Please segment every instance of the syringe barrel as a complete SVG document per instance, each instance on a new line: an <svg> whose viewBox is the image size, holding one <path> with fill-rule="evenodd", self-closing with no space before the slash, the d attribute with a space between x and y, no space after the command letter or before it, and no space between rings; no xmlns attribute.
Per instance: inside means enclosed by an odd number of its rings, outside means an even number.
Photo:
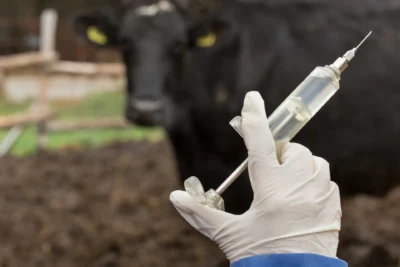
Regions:
<svg viewBox="0 0 400 267"><path fill-rule="evenodd" d="M283 102L268 118L269 126L276 142L281 140L290 141L337 91L340 87L340 76L334 69L329 66L323 67L316 67L308 76ZM240 135L242 135L241 126L241 117L237 117L231 121L231 125L235 128Z"/></svg>
<svg viewBox="0 0 400 267"><path fill-rule="evenodd" d="M305 125L326 103L335 93L340 87L339 81L340 77L336 72L326 65L325 67L316 67L305 80L300 84L268 118L269 125L274 137L275 141L285 140L290 141Z"/></svg>
<svg viewBox="0 0 400 267"><path fill-rule="evenodd" d="M336 92L340 87L340 75L333 69L329 65L324 67L316 67L310 74L292 93L289 97L293 96L301 98L301 99L312 115L313 116L317 113Z"/></svg>

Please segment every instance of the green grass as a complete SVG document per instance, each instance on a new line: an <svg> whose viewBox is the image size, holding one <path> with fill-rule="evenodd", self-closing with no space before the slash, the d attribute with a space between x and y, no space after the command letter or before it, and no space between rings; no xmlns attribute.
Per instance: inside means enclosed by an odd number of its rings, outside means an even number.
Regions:
<svg viewBox="0 0 400 267"><path fill-rule="evenodd" d="M65 119L88 118L100 118L110 116L123 116L123 111L125 95L122 93L117 93L113 92L111 93L94 94L87 99L81 102L71 106L67 107L57 108L56 105L58 104L53 104L52 107L58 110L59 114L59 119Z"/></svg>
<svg viewBox="0 0 400 267"><path fill-rule="evenodd" d="M35 142L36 138L36 132L34 127L30 127L26 129L25 129L18 141L15 144L10 153L17 156L21 156L29 154L35 152L36 148ZM1 140L6 136L7 132L8 131L2 130L0 132L0 140Z"/></svg>
<svg viewBox="0 0 400 267"><path fill-rule="evenodd" d="M146 128L137 126L133 126L126 129L83 130L68 132L52 132L48 134L47 144L49 149L60 149L66 147L76 146L83 147L98 147L116 141L140 141L144 140L153 141L157 141L163 138L164 134L162 130L158 128ZM66 105L58 103L50 103L51 107L58 115L57 119L68 120L113 117L123 116L124 97L123 93L114 93L105 93L93 95L86 99L78 102ZM34 153L37 149L36 143L37 137L36 127L31 126L26 128L21 136L15 144L10 152L16 156L22 156ZM0 98L0 115L6 115L24 111L30 104L29 102L20 104L12 104ZM0 129L0 141L6 136L7 131Z"/></svg>
<svg viewBox="0 0 400 267"><path fill-rule="evenodd" d="M23 103L18 104L10 103L10 102L6 100L0 95L0 116L9 115L15 113L22 112L28 108L30 106L31 102L32 101L27 101Z"/></svg>

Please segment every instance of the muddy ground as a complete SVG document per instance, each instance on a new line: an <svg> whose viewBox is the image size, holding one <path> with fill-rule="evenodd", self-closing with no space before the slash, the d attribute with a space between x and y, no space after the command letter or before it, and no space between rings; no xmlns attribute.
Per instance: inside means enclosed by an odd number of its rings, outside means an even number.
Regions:
<svg viewBox="0 0 400 267"><path fill-rule="evenodd" d="M180 187L176 180L176 170L168 142L162 142L156 145L144 143L117 143L106 147L87 150L67 150L55 152L41 152L37 155L22 159L7 157L0 160L0 267L50 266L94 266L99 267L127 266L155 267L170 266L213 267L225 259L217 246L193 230L178 214L169 202L169 193ZM396 189L386 199L379 199L363 196L343 200L343 228L340 238L339 256L348 261L352 267L398 267L400 255L400 189Z"/></svg>

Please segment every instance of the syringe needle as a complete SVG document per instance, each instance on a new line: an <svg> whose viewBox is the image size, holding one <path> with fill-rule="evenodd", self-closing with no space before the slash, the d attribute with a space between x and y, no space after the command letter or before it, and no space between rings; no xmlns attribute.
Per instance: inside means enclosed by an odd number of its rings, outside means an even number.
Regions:
<svg viewBox="0 0 400 267"><path fill-rule="evenodd" d="M342 57L347 61L343 61L343 59L339 58L338 60L341 62L335 62L333 65L339 64L339 67L337 67L338 70L342 72L347 68L347 64L354 58L356 52L360 47L368 38L372 33L372 31L370 31L368 35L360 42L358 46L346 52L344 56Z"/></svg>
<svg viewBox="0 0 400 267"><path fill-rule="evenodd" d="M372 33L372 31L370 31L368 35L364 38L356 48L354 48L354 52L356 52L359 48L368 38Z"/></svg>

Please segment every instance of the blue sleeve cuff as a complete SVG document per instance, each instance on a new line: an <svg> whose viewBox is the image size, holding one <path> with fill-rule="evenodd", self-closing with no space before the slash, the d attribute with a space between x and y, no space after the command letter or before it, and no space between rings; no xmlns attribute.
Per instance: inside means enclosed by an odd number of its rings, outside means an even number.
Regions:
<svg viewBox="0 0 400 267"><path fill-rule="evenodd" d="M321 255L301 253L302 254L280 254L262 255L245 258L237 261L232 264L231 267L348 267L347 263L339 259L322 256Z"/></svg>

